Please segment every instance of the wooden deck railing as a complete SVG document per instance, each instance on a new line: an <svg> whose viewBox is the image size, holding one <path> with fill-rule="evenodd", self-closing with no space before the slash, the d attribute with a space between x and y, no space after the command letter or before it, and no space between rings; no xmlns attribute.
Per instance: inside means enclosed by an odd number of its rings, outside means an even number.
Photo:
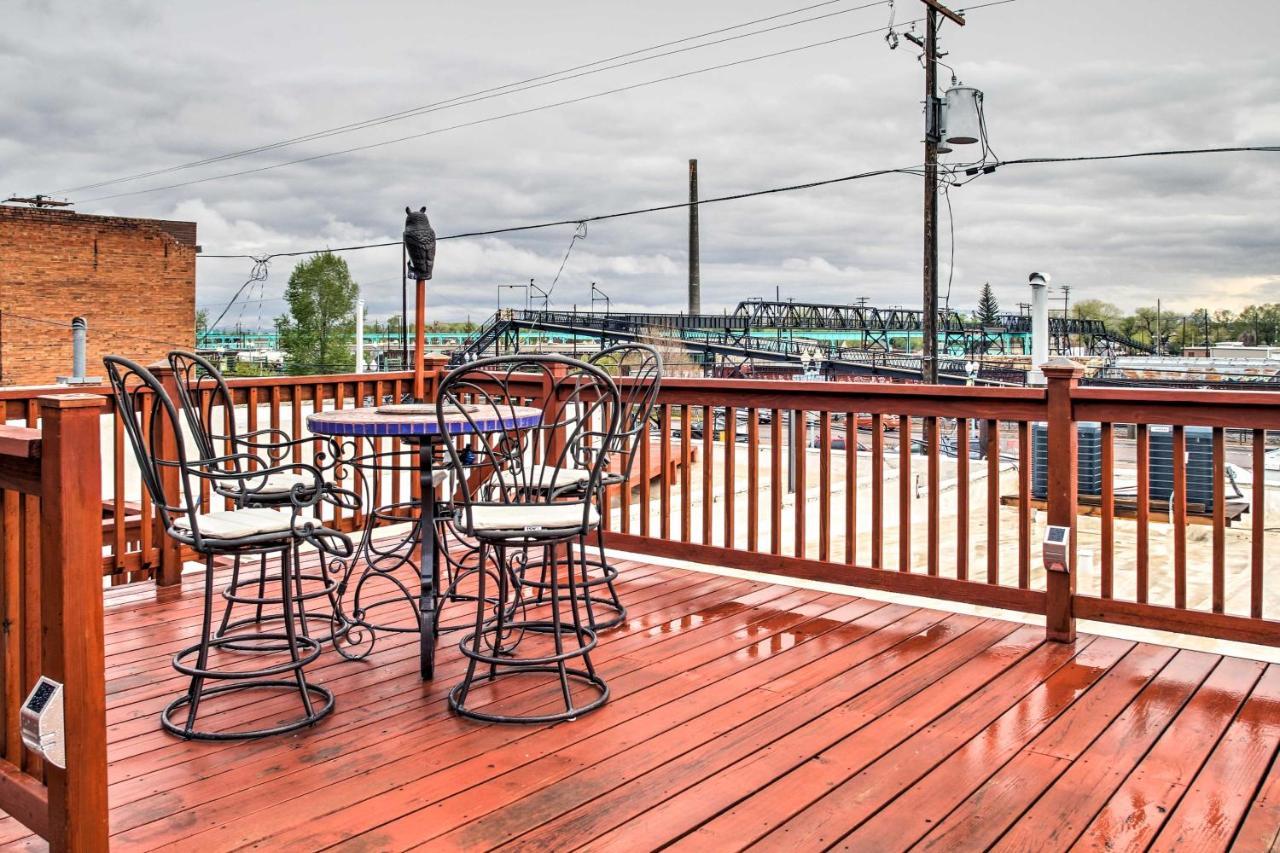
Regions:
<svg viewBox="0 0 1280 853"><path fill-rule="evenodd" d="M39 395L91 394L102 398L100 426L103 432L104 499L100 509L102 537L100 558L104 575L112 585L154 579L163 584L177 583L184 560L191 558L161 534L120 422L115 418L107 386L73 388L10 389L0 391L5 424L37 428L40 416ZM235 416L242 432L270 427L281 428L295 436L306 435L305 416L319 409L353 408L380 400L400 399L411 390L412 372L234 379L229 382L237 404ZM371 484L396 501L416 495L416 479L387 476L382 484ZM325 506L325 519L349 530L364 522L363 516L350 517ZM344 484L362 492L365 484L348 468L337 471ZM298 448L292 455L293 462L313 462L319 446ZM210 510L228 508L225 499L207 494L206 482L205 507ZM154 370L165 383L173 384L166 368L158 367Z"/></svg>
<svg viewBox="0 0 1280 853"><path fill-rule="evenodd" d="M1264 392L1103 389L1078 386L1079 369L1070 362L1046 369L1048 388L1002 389L678 379L665 382L655 411L656 432L671 441L645 442L639 449L643 471L650 454L677 454L687 463L692 448L701 447L703 465L659 466L660 478L623 493L607 515L609 544L635 552L1043 614L1051 637L1068 639L1078 618L1280 646L1280 596L1265 563L1268 529L1264 458L1269 430L1280 430L1280 401ZM1213 507L1195 506L1189 496L1187 429L1211 429ZM1095 422L1100 433L1100 493L1077 495L1077 428ZM1226 454L1228 432L1244 436L1254 479L1242 503L1228 506ZM1045 523L1072 527L1070 574L1044 571L1039 552ZM1156 429L1171 433L1172 494L1154 495L1150 438ZM1048 469L1042 497L1033 486L1033 432L1047 428L1041 463ZM1136 476L1133 485L1121 480L1120 453Z"/></svg>
<svg viewBox="0 0 1280 853"><path fill-rule="evenodd" d="M53 850L99 851L107 847L106 727L102 581L98 570L100 547L95 526L101 512L99 421L102 398L94 395L72 394L32 399L40 430L0 425L0 607L4 612L0 637L0 732L0 808L49 841ZM25 698L42 674L63 685L66 770L45 762L21 743L19 713Z"/></svg>

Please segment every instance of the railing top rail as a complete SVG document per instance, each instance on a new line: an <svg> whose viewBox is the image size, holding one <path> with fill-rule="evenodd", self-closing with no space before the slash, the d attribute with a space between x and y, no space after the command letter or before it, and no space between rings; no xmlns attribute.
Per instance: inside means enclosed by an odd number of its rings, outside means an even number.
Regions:
<svg viewBox="0 0 1280 853"><path fill-rule="evenodd" d="M880 383L783 381L771 380L740 379L665 378L662 387L667 390L706 390L708 382L713 382L716 392L729 394L738 393L799 394L813 398L845 399L851 397L916 398L929 398L955 400L975 400L1041 402L1045 399L1045 391L1039 388L1013 387L978 387ZM625 384L625 377L618 381Z"/></svg>
<svg viewBox="0 0 1280 853"><path fill-rule="evenodd" d="M39 430L23 427L17 427L0 424L0 457L21 459L25 460L39 458L41 449L41 434Z"/></svg>

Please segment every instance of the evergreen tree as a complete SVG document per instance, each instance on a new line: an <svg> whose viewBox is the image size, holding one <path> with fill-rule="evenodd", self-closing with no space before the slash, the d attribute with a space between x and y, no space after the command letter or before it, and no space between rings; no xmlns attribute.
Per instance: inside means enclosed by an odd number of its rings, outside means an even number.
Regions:
<svg viewBox="0 0 1280 853"><path fill-rule="evenodd" d="M999 305L988 281L983 285L977 311L977 319L983 327L999 326Z"/></svg>
<svg viewBox="0 0 1280 853"><path fill-rule="evenodd" d="M332 253L326 252L296 265L290 277L285 294L290 313L276 320L280 346L286 357L286 370L292 374L347 372L354 368L355 307L359 290L345 261Z"/></svg>

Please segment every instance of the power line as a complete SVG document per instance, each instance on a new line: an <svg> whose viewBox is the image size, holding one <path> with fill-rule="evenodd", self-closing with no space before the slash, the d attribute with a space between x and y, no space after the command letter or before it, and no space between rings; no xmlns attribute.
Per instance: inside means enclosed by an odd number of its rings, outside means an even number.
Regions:
<svg viewBox="0 0 1280 853"><path fill-rule="evenodd" d="M846 0L825 0L819 3L703 33L600 59L568 68L389 114L313 132L306 135L173 166L65 189L57 192L62 193L96 189L111 185L175 172L292 146L304 142L341 135L438 111L559 83L636 64L772 32L885 4L889 0L875 0L869 3L718 40L649 56L638 55L651 52L835 4ZM600 68L594 66L640 56L634 59Z"/></svg>
<svg viewBox="0 0 1280 853"><path fill-rule="evenodd" d="M486 236L529 231L568 225L576 225L644 214L687 208L694 204L699 206L773 194L796 191L891 174L919 175L919 167L905 167L875 170L851 175L704 199L694 202L688 201L618 212L533 224L459 233L437 237L438 241ZM403 245L401 240L379 243L274 253L260 257L246 254L200 254L197 258L269 260L280 257L292 257L330 252L334 253Z"/></svg>
<svg viewBox="0 0 1280 853"><path fill-rule="evenodd" d="M743 199L766 195L797 191L891 174L921 175L921 166L874 170L838 177L702 199L696 202L687 201L592 216L577 217L534 224L464 232L438 237L440 241L513 233L620 218ZM1257 152L1278 154L1280 146L1238 146L1194 149L1182 149L1103 155L1025 158L992 162L994 166L1047 164L1186 155ZM204 259L232 259L269 260L281 257L293 257L330 252L335 253L403 245L401 240L378 243L274 253L263 256L244 254L201 254L196 257Z"/></svg>
<svg viewBox="0 0 1280 853"><path fill-rule="evenodd" d="M669 75L576 97L395 138L282 162L157 187L99 196L84 200L81 204L177 189L209 182L260 173L276 169L364 151L453 131L546 111L704 74L840 43L885 31L888 27L880 26L872 29L772 52ZM992 5L999 5L1012 0L996 0ZM975 5L972 9L983 8Z"/></svg>

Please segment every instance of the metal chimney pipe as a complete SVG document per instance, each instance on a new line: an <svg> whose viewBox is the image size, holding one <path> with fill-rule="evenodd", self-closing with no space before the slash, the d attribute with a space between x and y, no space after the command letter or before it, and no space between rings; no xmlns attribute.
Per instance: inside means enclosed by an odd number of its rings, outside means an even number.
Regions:
<svg viewBox="0 0 1280 853"><path fill-rule="evenodd" d="M73 353L73 372L72 379L76 382L82 382L85 376L86 366L87 322L84 317L75 317L72 321Z"/></svg>
<svg viewBox="0 0 1280 853"><path fill-rule="evenodd" d="M60 384L75 385L85 385L100 384L100 377L87 377L85 373L86 369L87 323L86 318L77 316L73 318L71 326L72 330L73 356L73 368L72 375L56 377L56 381Z"/></svg>
<svg viewBox="0 0 1280 853"><path fill-rule="evenodd" d="M1032 290L1032 318L1031 329L1032 347L1031 368L1028 374L1028 384L1037 385L1044 385L1047 381L1039 368L1049 360L1048 284L1051 277L1047 274L1032 272L1029 277L1029 283Z"/></svg>

